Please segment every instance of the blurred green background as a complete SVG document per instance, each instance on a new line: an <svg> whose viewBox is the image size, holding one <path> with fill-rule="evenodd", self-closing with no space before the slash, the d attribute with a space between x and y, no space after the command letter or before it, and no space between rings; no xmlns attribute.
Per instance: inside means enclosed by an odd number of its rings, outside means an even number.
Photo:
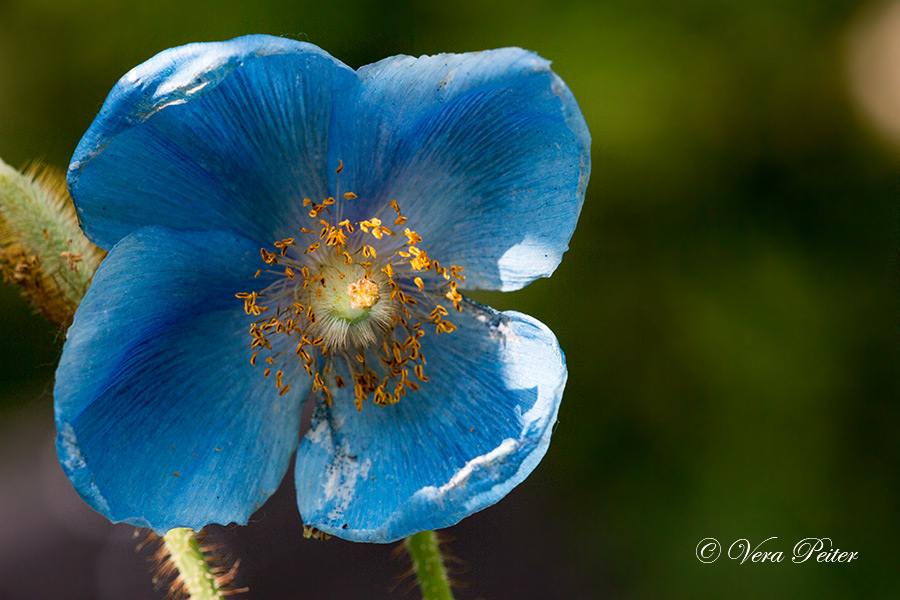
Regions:
<svg viewBox="0 0 900 600"><path fill-rule="evenodd" d="M886 5L819 0L562 2L530 1L427 3L350 0L334 3L254 1L124 3L119 0L0 0L0 158L17 167L37 158L63 168L111 87L127 70L167 47L252 33L283 35L315 43L354 68L390 55L470 51L516 44L548 57L578 99L593 135L593 172L579 226L557 274L514 294L478 294L480 301L537 316L555 331L568 358L569 381L551 449L538 470L503 502L449 530L463 598L900 598L894 543L900 538L898 282L900 278L899 146L855 99L853 41L874 39ZM241 574L253 598L415 597L408 581L396 582L406 565L385 547L299 540L299 519L288 489L250 527L213 531L243 563ZM0 501L11 523L42 494L64 494L58 483L30 486L28 478L53 468L51 383L63 336L33 314L10 285L0 286L0 468L5 468ZM149 584L142 560L110 568L109 541L63 524L40 545L0 544L0 597L38 597L43 584L25 576L59 569L68 574L66 598L165 596ZM781 564L700 563L694 555L698 541L714 536L726 547L743 537L754 545L775 535L763 548L788 555ZM852 564L790 564L793 544L808 537L830 537L839 548L860 553ZM104 583L130 568L138 584ZM16 527L0 524L0 543Z"/></svg>

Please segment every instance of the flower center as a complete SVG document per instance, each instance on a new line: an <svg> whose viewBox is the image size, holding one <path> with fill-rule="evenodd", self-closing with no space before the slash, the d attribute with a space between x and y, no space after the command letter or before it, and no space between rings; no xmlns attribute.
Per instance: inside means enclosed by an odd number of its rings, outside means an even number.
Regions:
<svg viewBox="0 0 900 600"><path fill-rule="evenodd" d="M379 286L367 276L347 285L346 292L349 297L348 303L351 309L365 311L364 315L377 303L380 298ZM348 315L345 317L349 320L359 318L362 314Z"/></svg>
<svg viewBox="0 0 900 600"><path fill-rule="evenodd" d="M306 238L305 244L292 237L274 242L275 251L260 250L266 273L275 274L275 281L262 290L235 294L244 301L244 311L254 319L250 326L252 362L256 366L260 352L265 355L263 377L273 376L282 396L290 390L290 383L302 370L313 379L312 392L323 394L330 406L333 388L353 387L357 410L370 400L377 405L393 404L428 380L420 340L426 333L426 323L434 326L434 335L456 331L456 326L448 320L447 299L458 312L463 299L456 286L465 279L459 266L443 267L421 248L422 236L407 228L398 236L377 216L353 223L342 217L343 205L358 198L354 193L345 193L340 203L330 197L317 204L305 198L313 228L300 227L299 234ZM388 205L396 214L393 225L403 227L407 221L395 200ZM321 215L332 217L332 206L337 214L332 221ZM385 213L387 205L375 214Z"/></svg>
<svg viewBox="0 0 900 600"><path fill-rule="evenodd" d="M313 339L322 338L324 347L335 350L343 350L353 346L369 346L375 343L378 337L391 329L398 310L396 300L390 298L390 281L384 273L368 268L360 262L351 260L345 264L346 257L335 252L319 251L317 257L323 260L312 267L317 276L310 275L314 280L311 284L306 281L294 283L294 298L301 306L307 306L315 320L307 324L305 331Z"/></svg>

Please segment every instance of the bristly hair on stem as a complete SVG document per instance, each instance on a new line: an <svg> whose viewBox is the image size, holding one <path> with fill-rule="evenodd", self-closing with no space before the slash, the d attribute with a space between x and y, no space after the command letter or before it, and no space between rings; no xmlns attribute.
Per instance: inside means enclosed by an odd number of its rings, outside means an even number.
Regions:
<svg viewBox="0 0 900 600"><path fill-rule="evenodd" d="M160 542L155 554L156 572L152 580L158 588L168 587L168 597L174 599L203 600L223 600L228 596L246 593L249 588L237 588L233 587L239 564L239 560L232 562L221 554L221 547L207 542L203 533L196 533L186 528L172 529L162 537L157 536L151 532L150 537Z"/></svg>
<svg viewBox="0 0 900 600"><path fill-rule="evenodd" d="M418 581L423 600L453 600L451 585L444 562L437 533L433 531L422 531L406 538L403 543L411 559L414 573Z"/></svg>
<svg viewBox="0 0 900 600"><path fill-rule="evenodd" d="M45 316L62 328L67 328L99 265L106 253L89 241L81 231L74 205L67 191L64 175L57 170L36 164L21 172L0 160L0 272L4 280L18 284L23 292Z"/></svg>
<svg viewBox="0 0 900 600"><path fill-rule="evenodd" d="M71 323L74 315L106 253L87 239L82 233L75 208L67 189L63 174L51 168L33 165L22 173L0 160L0 273L5 281L19 284L23 293L43 314L60 327L66 329ZM171 530L161 538L152 533L140 546L154 540L160 541L155 557L157 572L152 581L158 585L168 585L170 598L188 598L192 600L224 600L225 596L247 592L232 587L239 562L229 567L216 547L201 543L193 530L181 528Z"/></svg>
<svg viewBox="0 0 900 600"><path fill-rule="evenodd" d="M448 581L451 590L459 590L468 588L464 575L469 571L466 562L453 553L449 546L455 539L443 532L439 533L435 532L438 543L438 547ZM409 553L406 538L394 547L391 555L393 560L398 561L404 565L404 570L398 574L394 584L391 588L391 592L398 591L402 595L408 595L414 588L421 587L416 570Z"/></svg>

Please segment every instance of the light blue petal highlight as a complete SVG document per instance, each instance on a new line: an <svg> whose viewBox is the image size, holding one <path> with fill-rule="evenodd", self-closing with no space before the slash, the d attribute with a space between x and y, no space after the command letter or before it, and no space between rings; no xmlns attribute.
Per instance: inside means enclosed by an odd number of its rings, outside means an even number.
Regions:
<svg viewBox="0 0 900 600"><path fill-rule="evenodd" d="M305 523L328 533L353 541L390 542L422 530L446 527L498 501L534 469L547 450L567 375L564 357L551 330L529 316L513 312L499 313L489 308L467 303L463 314L450 315L460 330L437 336L430 330L422 339L428 381L393 405L381 408L368 403L360 413L355 409L352 389L337 389L331 409L319 401L310 429L299 446L295 471L299 507Z"/></svg>
<svg viewBox="0 0 900 600"><path fill-rule="evenodd" d="M464 266L467 288L514 290L554 271L567 247L581 208L590 170L590 135L576 101L563 81L550 70L550 62L517 47L475 53L414 58L399 55L359 69L360 95L341 103L335 124L340 132L331 138L342 147L329 149L332 155L342 157L346 166L340 184L360 196L354 211L364 219L396 198L408 221L406 225L424 237L422 247L443 263Z"/></svg>
<svg viewBox="0 0 900 600"><path fill-rule="evenodd" d="M113 89L88 132L81 141L69 167L68 182L87 236L101 247L108 248L137 227L156 224L181 229L231 231L265 244L294 234L306 222L301 202L305 196L319 201L328 195L328 176L338 165L326 164L334 96L342 96L341 87L359 85L353 70L311 44L256 34L221 43L192 44L164 51L126 74Z"/></svg>
<svg viewBox="0 0 900 600"><path fill-rule="evenodd" d="M302 403L308 394L308 378L298 378L292 391L281 397L271 379L263 380L262 368L250 366L250 321L235 293L261 289L266 277L252 278L261 263L258 244L226 232L188 232L152 227L140 229L120 241L102 263L69 331L57 374L55 391L58 453L65 472L86 502L113 521L148 527L162 533L178 525L199 529L208 523L244 522L275 491L287 469L298 440Z"/></svg>

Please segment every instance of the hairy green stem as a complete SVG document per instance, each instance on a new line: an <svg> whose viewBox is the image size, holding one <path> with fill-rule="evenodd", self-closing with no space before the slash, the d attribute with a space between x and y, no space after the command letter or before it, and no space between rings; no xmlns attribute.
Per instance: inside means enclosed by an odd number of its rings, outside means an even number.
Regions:
<svg viewBox="0 0 900 600"><path fill-rule="evenodd" d="M105 253L87 239L81 231L74 205L69 196L63 174L50 168L34 167L22 173L0 160L0 274L4 280L18 284L23 293L49 318L62 328L67 328Z"/></svg>
<svg viewBox="0 0 900 600"><path fill-rule="evenodd" d="M105 253L83 235L62 174L49 169L34 168L23 174L0 160L0 276L4 279L21 285L26 295L52 320L63 328L68 327ZM223 593L193 531L187 528L175 528L162 536L167 558L178 573L176 585L182 586L192 600L223 600Z"/></svg>
<svg viewBox="0 0 900 600"><path fill-rule="evenodd" d="M434 531L423 531L406 538L405 543L408 552L411 558L424 600L452 600L452 594L440 550L437 535Z"/></svg>
<svg viewBox="0 0 900 600"><path fill-rule="evenodd" d="M170 556L170 560L177 569L184 589L188 594L191 600L223 600L224 597L208 562L201 549L195 534L190 528L177 528L171 530L163 536L164 545Z"/></svg>

